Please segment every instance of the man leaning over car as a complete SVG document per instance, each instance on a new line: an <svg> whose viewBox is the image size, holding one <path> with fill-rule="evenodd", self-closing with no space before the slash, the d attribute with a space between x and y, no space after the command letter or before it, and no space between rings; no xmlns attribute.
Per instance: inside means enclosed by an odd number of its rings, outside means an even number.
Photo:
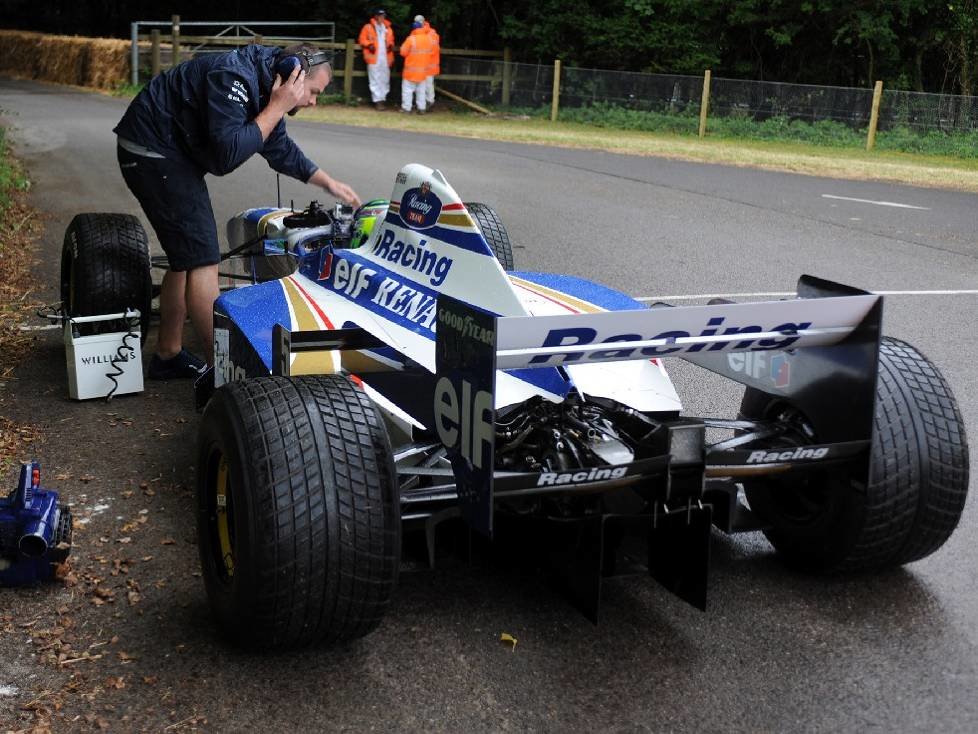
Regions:
<svg viewBox="0 0 978 734"><path fill-rule="evenodd" d="M160 295L161 316L157 350L149 365L148 378L196 377L204 370L205 362L182 348L183 323L188 315L206 351L207 366L213 363L213 304L219 294L218 275L219 251L216 224L204 178L206 173L221 176L234 170L256 153L260 153L274 170L312 185L349 204L359 207L360 199L350 186L334 179L306 157L286 132L284 117L315 104L317 97L331 81L333 71L324 54L309 45L295 46L284 49L251 45L232 52L198 57L156 76L134 99L116 128L119 165L125 180L152 225L169 260ZM285 79L275 69L282 60L295 65Z"/></svg>

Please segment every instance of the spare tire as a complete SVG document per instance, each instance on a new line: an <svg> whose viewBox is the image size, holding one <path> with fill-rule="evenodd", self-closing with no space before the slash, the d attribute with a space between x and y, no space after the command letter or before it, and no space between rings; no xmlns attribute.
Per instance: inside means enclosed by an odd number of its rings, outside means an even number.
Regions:
<svg viewBox="0 0 978 734"><path fill-rule="evenodd" d="M137 308L140 312L141 340L144 344L148 331L152 299L151 265L147 235L139 220L133 215L110 213L87 213L74 216L66 231L63 245L61 265L61 295L63 311L69 316L89 316L121 312ZM88 333L109 330L120 330L118 324L89 325Z"/></svg>
<svg viewBox="0 0 978 734"><path fill-rule="evenodd" d="M504 226L493 208L485 204L472 202L464 204L470 215L477 225L504 270L509 271L514 270L514 259L510 239Z"/></svg>
<svg viewBox="0 0 978 734"><path fill-rule="evenodd" d="M969 458L964 422L949 386L937 368L920 352L905 342L884 336L880 348L869 477L842 477L821 473L794 479L765 478L743 482L750 509L769 525L764 534L783 557L792 565L819 572L860 571L902 565L930 555L945 543L957 525L965 504L969 480ZM746 390L740 413L746 419L772 419L792 410L789 405L755 389Z"/></svg>

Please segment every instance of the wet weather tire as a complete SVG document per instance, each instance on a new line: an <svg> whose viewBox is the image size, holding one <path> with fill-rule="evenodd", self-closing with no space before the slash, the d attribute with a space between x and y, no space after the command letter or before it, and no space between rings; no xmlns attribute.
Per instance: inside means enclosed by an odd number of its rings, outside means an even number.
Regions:
<svg viewBox="0 0 978 734"><path fill-rule="evenodd" d="M507 231L493 208L485 204L471 202L464 205L484 236L504 270L509 271L514 270L514 260L511 243Z"/></svg>
<svg viewBox="0 0 978 734"><path fill-rule="evenodd" d="M964 507L969 481L969 459L963 420L949 386L935 366L923 354L905 342L885 337L880 349L869 482L817 475L806 479L753 481L744 484L750 507L770 525L765 534L777 550L793 565L820 572L869 570L900 565L926 557L941 547L955 530ZM740 413L749 418L771 418L779 409L766 394L747 389Z"/></svg>
<svg viewBox="0 0 978 734"><path fill-rule="evenodd" d="M145 342L148 331L152 297L151 267L147 235L139 220L132 215L107 213L76 214L66 230L61 261L61 298L66 314L73 316L87 316L123 312L129 307L140 310L141 340ZM108 324L104 326L88 325L86 330L94 332L101 328L116 331L119 325Z"/></svg>
<svg viewBox="0 0 978 734"><path fill-rule="evenodd" d="M198 443L196 503L198 536L203 575L210 605L221 630L237 643L247 648L278 649L361 637L376 628L386 611L397 579L400 556L400 518L395 469L386 429L366 394L343 376L332 375L291 378L270 376L234 382L217 390L204 412Z"/></svg>

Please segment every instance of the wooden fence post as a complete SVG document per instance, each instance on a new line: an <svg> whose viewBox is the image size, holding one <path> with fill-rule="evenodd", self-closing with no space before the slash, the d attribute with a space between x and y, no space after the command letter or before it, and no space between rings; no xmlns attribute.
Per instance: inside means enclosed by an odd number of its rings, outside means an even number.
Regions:
<svg viewBox="0 0 978 734"><path fill-rule="evenodd" d="M343 91L345 100L349 102L352 97L353 71L355 56L355 40L349 37L346 41L346 45L344 63L344 74Z"/></svg>
<svg viewBox="0 0 978 734"><path fill-rule="evenodd" d="M132 22L130 25L131 42L130 53L130 79L132 86L138 85L139 79L139 56L138 33L138 22Z"/></svg>
<svg viewBox="0 0 978 734"><path fill-rule="evenodd" d="M172 48L171 55L171 68L180 63L180 51L179 47L180 41L180 15L173 15L171 19L172 26L171 35L171 44Z"/></svg>
<svg viewBox="0 0 978 734"><path fill-rule="evenodd" d="M877 80L875 84L866 146L867 152L874 149L878 124L879 112L879 108L881 100L883 84L882 80Z"/></svg>
<svg viewBox="0 0 978 734"><path fill-rule="evenodd" d="M160 44L160 33L159 29L151 29L151 78L155 78L161 71Z"/></svg>
<svg viewBox="0 0 978 734"><path fill-rule="evenodd" d="M551 120L552 122L558 120L560 88L560 79L561 63L560 59L555 59L554 64L554 72L552 97Z"/></svg>
<svg viewBox="0 0 978 734"><path fill-rule="evenodd" d="M705 137L710 94L711 70L705 70L701 102L701 106L699 124L699 137Z"/></svg>
<svg viewBox="0 0 978 734"><path fill-rule="evenodd" d="M502 84L502 94L501 103L503 107L509 107L510 103L510 90L512 74L511 65L511 48L505 47L503 53Z"/></svg>

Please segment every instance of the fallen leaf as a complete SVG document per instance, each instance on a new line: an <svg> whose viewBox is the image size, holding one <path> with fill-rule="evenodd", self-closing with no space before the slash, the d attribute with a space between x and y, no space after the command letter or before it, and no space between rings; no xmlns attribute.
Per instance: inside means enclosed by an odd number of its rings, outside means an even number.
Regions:
<svg viewBox="0 0 978 734"><path fill-rule="evenodd" d="M511 650L515 652L518 640L513 636L507 633L503 632L500 636L500 641L506 644L511 644Z"/></svg>

